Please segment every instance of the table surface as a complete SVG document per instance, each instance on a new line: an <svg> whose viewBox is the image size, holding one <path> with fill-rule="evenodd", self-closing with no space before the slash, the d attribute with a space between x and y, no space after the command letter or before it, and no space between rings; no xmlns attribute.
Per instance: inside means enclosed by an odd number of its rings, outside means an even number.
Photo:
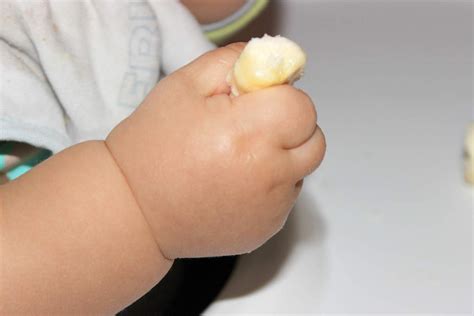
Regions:
<svg viewBox="0 0 474 316"><path fill-rule="evenodd" d="M273 32L289 37L302 45L308 54L308 63L305 76L297 85L309 93L317 104L320 124L326 135L328 144L326 158L319 170L307 179L302 193L284 229L260 249L242 257L229 283L218 299L207 311L208 315L235 313L428 313L470 313L472 305L472 234L474 189L467 186L462 179L462 147L466 126L473 117L472 86L472 1L373 1L337 1L286 0L272 2L271 15L278 20Z"/></svg>

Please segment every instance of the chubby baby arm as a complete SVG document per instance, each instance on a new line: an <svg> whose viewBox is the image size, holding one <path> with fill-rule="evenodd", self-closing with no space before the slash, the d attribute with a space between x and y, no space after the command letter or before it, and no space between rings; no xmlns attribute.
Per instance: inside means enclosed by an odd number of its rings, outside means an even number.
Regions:
<svg viewBox="0 0 474 316"><path fill-rule="evenodd" d="M118 311L137 299L161 279L170 267L174 258L228 255L249 252L260 246L282 227L301 188L302 179L320 165L325 149L324 137L316 122L316 111L310 98L299 90L285 84L231 98L226 78L244 46L236 44L208 53L161 81L134 113L115 128L105 141L91 141L74 146L50 158L20 178L0 188L0 243L2 253L0 295L0 314L38 313L43 314L79 313L110 314Z"/></svg>
<svg viewBox="0 0 474 316"><path fill-rule="evenodd" d="M0 315L45 314L114 314L137 299L157 283L171 267L172 261L163 257L126 181L115 163L103 141L89 141L69 148L50 158L21 177L0 187L0 247L2 259L0 265Z"/></svg>

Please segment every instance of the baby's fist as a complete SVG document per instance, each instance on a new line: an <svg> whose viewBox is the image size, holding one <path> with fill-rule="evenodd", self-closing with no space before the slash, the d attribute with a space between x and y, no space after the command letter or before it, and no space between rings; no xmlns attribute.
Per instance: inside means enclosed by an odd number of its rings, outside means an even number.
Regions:
<svg viewBox="0 0 474 316"><path fill-rule="evenodd" d="M125 175L154 236L164 255L169 258L229 255L252 251L274 235L283 225L301 188L303 178L314 170L321 162L325 149L324 136L316 124L316 112L310 98L302 92L288 85L274 87L231 98L226 79L244 44L234 44L206 54L161 81L134 113L115 128L106 140L109 149Z"/></svg>

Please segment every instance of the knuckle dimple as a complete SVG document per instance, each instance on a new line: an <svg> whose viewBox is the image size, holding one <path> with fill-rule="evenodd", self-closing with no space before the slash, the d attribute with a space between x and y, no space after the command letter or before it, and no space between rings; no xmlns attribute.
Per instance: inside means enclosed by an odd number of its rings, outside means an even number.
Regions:
<svg viewBox="0 0 474 316"><path fill-rule="evenodd" d="M240 124L234 124L232 128L230 129L228 134L229 144L230 151L234 156L242 158L248 163L254 159L253 154L251 150L251 144L252 138L249 134L245 127Z"/></svg>

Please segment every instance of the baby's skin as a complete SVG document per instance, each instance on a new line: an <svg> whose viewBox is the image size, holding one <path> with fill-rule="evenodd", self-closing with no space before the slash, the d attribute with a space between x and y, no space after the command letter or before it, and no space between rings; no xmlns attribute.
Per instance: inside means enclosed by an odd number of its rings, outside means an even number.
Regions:
<svg viewBox="0 0 474 316"><path fill-rule="evenodd" d="M303 179L319 166L325 153L325 139L317 124L314 104L304 92L288 85L273 87L232 98L225 79L244 46L242 42L209 52L161 81L132 115L120 123L104 141L88 141L69 148L55 155L18 179L0 187L0 244L2 255L0 275L0 314L25 313L45 314L62 313L110 314L120 310L144 294L166 274L175 258L230 255L250 252L260 246L282 228L302 187Z"/></svg>

